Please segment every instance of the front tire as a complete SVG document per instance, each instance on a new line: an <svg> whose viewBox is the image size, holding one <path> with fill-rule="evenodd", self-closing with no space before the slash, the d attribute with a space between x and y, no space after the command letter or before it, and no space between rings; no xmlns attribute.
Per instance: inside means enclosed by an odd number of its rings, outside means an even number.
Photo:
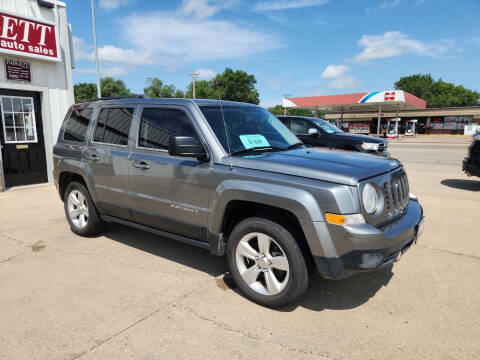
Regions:
<svg viewBox="0 0 480 360"><path fill-rule="evenodd" d="M98 214L87 189L83 184L76 182L72 182L67 187L64 198L64 207L66 216L72 230L75 234L86 237L94 235L100 232L103 227L103 223Z"/></svg>
<svg viewBox="0 0 480 360"><path fill-rule="evenodd" d="M229 237L227 252L229 268L238 286L247 297L257 303L269 307L280 307L290 304L298 299L308 287L308 275L307 266L300 247L288 230L276 222L261 218L248 218L236 225Z"/></svg>

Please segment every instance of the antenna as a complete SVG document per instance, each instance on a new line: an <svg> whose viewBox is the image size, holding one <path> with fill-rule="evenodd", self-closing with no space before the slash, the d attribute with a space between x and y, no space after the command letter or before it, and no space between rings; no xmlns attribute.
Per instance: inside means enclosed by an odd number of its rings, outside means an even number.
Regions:
<svg viewBox="0 0 480 360"><path fill-rule="evenodd" d="M213 79L214 87L216 87L217 93L217 97L219 101L221 111L222 119L226 136L227 145L228 149L229 164L230 170L231 172L233 169L233 167L231 153L231 149L229 137L229 133L227 129L227 125L225 119L223 108L222 101L218 87L218 83L217 79L218 73L216 72L215 61L214 63L213 58L211 55L211 60L213 65L213 69L216 74L216 75Z"/></svg>

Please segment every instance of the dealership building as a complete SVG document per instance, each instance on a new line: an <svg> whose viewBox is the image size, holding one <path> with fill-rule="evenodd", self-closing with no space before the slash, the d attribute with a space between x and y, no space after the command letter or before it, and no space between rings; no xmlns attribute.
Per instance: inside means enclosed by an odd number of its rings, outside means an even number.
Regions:
<svg viewBox="0 0 480 360"><path fill-rule="evenodd" d="M0 191L10 187L48 182L52 182L52 151L65 114L74 100L72 77L73 59L72 52L72 36L67 20L65 3L53 0L2 0L0 11L0 104L1 108L0 127Z"/></svg>
<svg viewBox="0 0 480 360"><path fill-rule="evenodd" d="M405 91L399 90L388 90L349 94L288 98L284 99L283 106L289 108L301 108L324 113L327 120L336 122L345 131L354 133L377 134L384 135L389 121L398 120L398 130L399 135L403 134L409 122L414 121L417 134L470 134L475 127L480 127L480 106L436 108L427 108L425 101Z"/></svg>

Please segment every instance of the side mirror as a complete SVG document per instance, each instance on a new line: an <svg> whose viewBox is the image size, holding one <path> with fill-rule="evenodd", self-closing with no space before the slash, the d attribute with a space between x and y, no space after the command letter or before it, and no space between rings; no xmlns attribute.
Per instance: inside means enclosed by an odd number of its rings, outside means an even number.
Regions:
<svg viewBox="0 0 480 360"><path fill-rule="evenodd" d="M179 136L171 137L169 139L169 145L168 149L169 155L174 156L178 156L193 157L202 162L205 162L209 160L209 157L202 145L200 141L196 137Z"/></svg>
<svg viewBox="0 0 480 360"><path fill-rule="evenodd" d="M309 128L308 131L308 135L312 137L318 137L319 135L318 129L314 128Z"/></svg>

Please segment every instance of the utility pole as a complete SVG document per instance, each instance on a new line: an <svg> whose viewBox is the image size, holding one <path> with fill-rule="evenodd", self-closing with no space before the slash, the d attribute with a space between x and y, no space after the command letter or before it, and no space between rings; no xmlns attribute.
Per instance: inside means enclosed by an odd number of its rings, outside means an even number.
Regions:
<svg viewBox="0 0 480 360"><path fill-rule="evenodd" d="M101 98L100 74L99 67L98 50L96 32L95 8L94 1L95 0L91 0L92 20L93 28L94 46L94 50L96 66L97 89L97 98Z"/></svg>
<svg viewBox="0 0 480 360"><path fill-rule="evenodd" d="M193 99L197 98L196 97L196 79L199 75L198 71L197 73L193 72L195 73L192 73L188 76L191 76L192 80L192 87Z"/></svg>
<svg viewBox="0 0 480 360"><path fill-rule="evenodd" d="M291 96L291 94L285 93L281 95L284 97L282 98L286 99L286 98ZM288 115L287 114L287 109L285 105L284 107L284 116Z"/></svg>

